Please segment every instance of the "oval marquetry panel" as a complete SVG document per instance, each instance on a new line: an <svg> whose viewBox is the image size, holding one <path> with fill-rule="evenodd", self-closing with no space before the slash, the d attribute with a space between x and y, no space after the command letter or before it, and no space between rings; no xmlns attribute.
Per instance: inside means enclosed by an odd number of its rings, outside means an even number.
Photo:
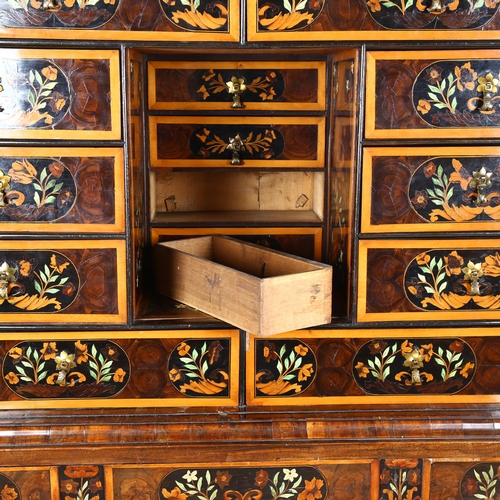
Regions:
<svg viewBox="0 0 500 500"><path fill-rule="evenodd" d="M126 354L118 345L110 341L88 341L84 339L73 341L59 341L48 339L47 342L28 341L19 343L9 349L4 359L2 367L2 374L6 386L22 398L55 398L59 399L74 398L103 398L115 396L127 385L131 372L130 363Z"/></svg>

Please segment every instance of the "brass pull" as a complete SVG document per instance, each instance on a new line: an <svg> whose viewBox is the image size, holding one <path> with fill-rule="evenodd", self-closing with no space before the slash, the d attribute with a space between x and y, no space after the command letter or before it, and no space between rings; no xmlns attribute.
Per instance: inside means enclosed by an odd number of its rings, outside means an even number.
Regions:
<svg viewBox="0 0 500 500"><path fill-rule="evenodd" d="M59 372L58 376L55 382L59 385L63 386L67 385L67 376L71 369L75 367L76 363L74 362L75 354L69 354L65 351L62 351L59 355L54 358L56 364L56 368Z"/></svg>
<svg viewBox="0 0 500 500"><path fill-rule="evenodd" d="M226 82L227 87L229 93L233 94L233 99L232 108L243 108L245 107L241 100L241 95L246 88L246 86L243 78L238 78L235 76L233 76L230 81Z"/></svg>
<svg viewBox="0 0 500 500"><path fill-rule="evenodd" d="M7 262L4 262L0 267L0 299L8 299L8 285L16 280L15 274L17 269L11 268Z"/></svg>
<svg viewBox="0 0 500 500"><path fill-rule="evenodd" d="M427 8L427 12L437 14L439 14L443 12L443 6L441 0L431 0L431 4L429 8Z"/></svg>
<svg viewBox="0 0 500 500"><path fill-rule="evenodd" d="M423 367L423 362L424 356L419 352L419 348L416 346L414 346L411 352L405 352L404 354L405 360L403 365L411 369L411 385L422 385L422 382L420 374L419 369Z"/></svg>
<svg viewBox="0 0 500 500"><path fill-rule="evenodd" d="M10 185L11 177L7 175L5 175L0 169L0 207L5 207L5 202L4 198L6 193L10 190Z"/></svg>
<svg viewBox="0 0 500 500"><path fill-rule="evenodd" d="M241 151L245 149L245 140L241 138L242 137L238 134L233 138L229 138L229 143L226 148L232 151L232 156L231 165L242 165L243 163L240 157Z"/></svg>
<svg viewBox="0 0 500 500"><path fill-rule="evenodd" d="M43 0L42 5L42 10L47 11L57 11L61 9L61 5L57 3L57 0Z"/></svg>
<svg viewBox="0 0 500 500"><path fill-rule="evenodd" d="M478 109L481 111L492 111L494 106L493 101L493 94L497 92L498 79L493 77L492 73L488 73L485 77L479 77L478 80L479 84L475 90L483 94L483 104L481 108Z"/></svg>
<svg viewBox="0 0 500 500"><path fill-rule="evenodd" d="M477 195L476 204L483 205L488 203L486 192L487 188L488 188L492 185L491 178L493 174L491 172L487 172L483 166L478 172L472 172L473 178L470 182L470 187L477 189Z"/></svg>
<svg viewBox="0 0 500 500"><path fill-rule="evenodd" d="M476 264L470 261L469 261L466 268L465 266L462 270L464 275L464 279L471 282L470 283L471 288L467 295L475 296L479 296L481 294L479 286L479 278L483 277L483 272L482 267L480 263Z"/></svg>
<svg viewBox="0 0 500 500"><path fill-rule="evenodd" d="M0 92L3 92L4 90L4 88L2 84L2 79L0 76ZM3 112L4 110L4 109L1 105L0 107L0 112Z"/></svg>

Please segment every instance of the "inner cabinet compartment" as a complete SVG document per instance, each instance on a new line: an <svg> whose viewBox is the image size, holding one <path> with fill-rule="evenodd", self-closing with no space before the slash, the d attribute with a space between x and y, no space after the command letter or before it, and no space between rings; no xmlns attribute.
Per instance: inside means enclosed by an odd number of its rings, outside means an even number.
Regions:
<svg viewBox="0 0 500 500"><path fill-rule="evenodd" d="M152 284L168 263L153 260L155 245L198 236L226 234L240 240L325 264L336 261L342 289L335 289L335 296L345 298L349 292L345 279L352 271L350 252L351 231L350 186L354 177L358 103L357 90L357 51L352 49L334 52L326 49L303 49L291 51L239 50L237 60L228 53L216 50L202 60L195 52L153 51L145 48L128 52L135 69L129 83L131 90L142 88L141 104L130 111L135 130L145 130L142 178L136 177L131 190L135 231L133 245L135 298L134 321L138 324L157 321L176 326L188 324L220 325L220 321L194 308L157 293Z"/></svg>
<svg viewBox="0 0 500 500"><path fill-rule="evenodd" d="M213 223L218 222L249 223L282 222L319 223L323 220L324 206L324 172L240 172L210 172L205 171L169 172L159 170L151 173L151 207L152 221L154 225L162 225L172 223Z"/></svg>

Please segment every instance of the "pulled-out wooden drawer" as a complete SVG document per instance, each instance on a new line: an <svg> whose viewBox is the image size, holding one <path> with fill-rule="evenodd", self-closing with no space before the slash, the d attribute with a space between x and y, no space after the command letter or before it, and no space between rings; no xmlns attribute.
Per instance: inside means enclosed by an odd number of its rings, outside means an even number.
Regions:
<svg viewBox="0 0 500 500"><path fill-rule="evenodd" d="M500 72L500 51L495 50L461 51L444 51L372 52L367 56L367 92L366 137L372 139L443 139L497 138L499 133L500 111L498 96L498 76Z"/></svg>
<svg viewBox="0 0 500 500"><path fill-rule="evenodd" d="M123 207L124 203L124 166L122 149L111 148L0 148L0 178L3 182L0 194L0 229L4 232L12 231L17 233L22 231L56 233L72 233L103 232L110 233L123 232L125 228Z"/></svg>
<svg viewBox="0 0 500 500"><path fill-rule="evenodd" d="M180 117L150 116L150 154L152 167L218 167L315 168L323 168L325 151L325 119L321 117L284 118L280 117L237 117Z"/></svg>
<svg viewBox="0 0 500 500"><path fill-rule="evenodd" d="M208 227L206 228L153 228L151 232L151 242L153 246L158 243L193 237L219 234L231 236L240 240L308 259L322 261L322 227L256 227L252 228L244 227Z"/></svg>
<svg viewBox="0 0 500 500"><path fill-rule="evenodd" d="M500 399L500 328L483 328L472 332L467 329L430 329L354 330L305 330L285 333L266 339L250 336L250 349L247 355L247 400L249 405L291 405L301 407L309 405L425 404L458 403L466 404L483 403L498 403Z"/></svg>
<svg viewBox="0 0 500 500"><path fill-rule="evenodd" d="M499 147L465 148L444 148L440 147L410 148L364 148L362 215L361 226L362 232L372 233L459 231L497 230L500 219L500 151Z"/></svg>
<svg viewBox="0 0 500 500"><path fill-rule="evenodd" d="M121 140L119 52L110 50L68 50L0 49L0 73L1 77L0 102L0 129L2 138L100 140Z"/></svg>
<svg viewBox="0 0 500 500"><path fill-rule="evenodd" d="M64 324L95 323L125 323L127 319L126 296L125 242L121 240L49 240L10 241L3 239L0 243L0 319L3 325L14 324Z"/></svg>
<svg viewBox="0 0 500 500"><path fill-rule="evenodd" d="M367 321L460 320L497 320L500 313L500 241L494 239L448 240L363 240L359 242L358 301L357 320L363 322Z"/></svg>
<svg viewBox="0 0 500 500"><path fill-rule="evenodd" d="M315 110L320 111L325 110L326 63L319 61L306 62L255 61L201 62L167 61L150 61L148 65L149 81L149 110L219 110L228 111L233 109L236 114L242 109L272 111L301 110L299 111Z"/></svg>
<svg viewBox="0 0 500 500"><path fill-rule="evenodd" d="M86 331L77 335L73 332L56 332L30 333L28 337L9 333L2 336L0 350L4 354L0 384L0 408L63 408L173 406L236 406L238 402L238 376L239 332L235 330L220 330L192 331L137 331L133 332L113 331L100 332Z"/></svg>
<svg viewBox="0 0 500 500"><path fill-rule="evenodd" d="M201 0L187 7L181 0L136 0L132 3L122 0L95 0L84 2L75 2L54 0L43 2L26 2L22 0L0 0L0 31L3 38L53 39L72 40L116 40L173 41L194 42L198 41L235 42L239 40L239 3L229 0L219 0L215 3L210 0Z"/></svg>
<svg viewBox="0 0 500 500"><path fill-rule="evenodd" d="M286 254L224 236L207 236L161 243L155 245L155 262L156 288L159 293L195 308L244 330L265 336L293 329L330 323L331 317L332 268L328 265Z"/></svg>

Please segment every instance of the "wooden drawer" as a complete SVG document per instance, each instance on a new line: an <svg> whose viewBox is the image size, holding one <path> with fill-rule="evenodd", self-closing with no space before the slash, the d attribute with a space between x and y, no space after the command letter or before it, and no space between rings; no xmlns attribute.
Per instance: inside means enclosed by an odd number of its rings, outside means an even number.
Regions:
<svg viewBox="0 0 500 500"><path fill-rule="evenodd" d="M500 402L500 350L500 328L484 328L473 337L469 329L427 329L355 330L305 330L285 333L266 339L250 336L250 349L247 354L247 396L249 405L290 405L299 407L318 405L439 404L456 403L467 404ZM412 364L412 356L418 360Z"/></svg>
<svg viewBox="0 0 500 500"><path fill-rule="evenodd" d="M498 138L500 121L500 108L498 104L498 87L492 84L493 89L488 95L487 86L497 78L500 70L500 50L475 51L372 52L367 55L367 72L366 137L372 139L449 139Z"/></svg>
<svg viewBox="0 0 500 500"><path fill-rule="evenodd" d="M497 170L500 163L500 151L499 147L469 148L445 148L428 147L424 148L364 148L362 212L361 227L364 233L420 232L497 230L500 219L500 178Z"/></svg>
<svg viewBox="0 0 500 500"><path fill-rule="evenodd" d="M149 110L218 110L229 111L233 109L236 114L242 109L249 110L279 111L292 110L325 110L326 63L318 61L304 62L259 61L205 62L150 61L148 65L149 77ZM238 87L239 91L235 93L235 86L245 86Z"/></svg>
<svg viewBox="0 0 500 500"><path fill-rule="evenodd" d="M355 40L365 41L372 40L457 40L470 38L471 29L474 29L474 39L491 39L494 31L499 29L499 21L497 15L498 5L481 3L470 4L467 0L460 0L446 3L441 1L442 11L428 12L432 2L426 1L409 3L399 0L392 2L361 0L349 0L348 5L340 2L314 2L290 4L280 0L269 2L265 0L248 0L247 7L248 37L250 41L260 42L279 41L309 41L314 42L332 40L350 41Z"/></svg>
<svg viewBox="0 0 500 500"><path fill-rule="evenodd" d="M26 148L6 147L0 149L0 171L4 179L9 179L8 185L0 196L5 206L0 208L0 231L5 232L21 232L74 233L103 232L110 233L123 232L125 228L123 207L124 201L124 173L123 150L115 148Z"/></svg>
<svg viewBox="0 0 500 500"><path fill-rule="evenodd" d="M204 171L173 172L160 171L152 173L150 183L152 187L151 202L151 212L154 225L202 225L206 226L233 225L247 225L251 226L285 224L320 224L324 216L324 172L304 172L298 171L280 172L240 171L220 172Z"/></svg>
<svg viewBox="0 0 500 500"><path fill-rule="evenodd" d="M81 336L71 332L30 333L29 337L10 334L2 335L1 350L4 354L0 384L0 405L1 409L42 408L101 408L164 406L236 406L238 402L238 376L239 332L235 330L219 330L203 331L191 330L187 331L83 332Z"/></svg>
<svg viewBox="0 0 500 500"><path fill-rule="evenodd" d="M66 2L57 0L46 2L25 2L21 0L0 0L0 33L3 38L21 38L75 40L76 32L80 40L106 40L183 41L206 41L233 42L239 40L239 3L229 0L220 0L215 4L208 0L203 0L187 7L181 0L134 0L133 5L123 0L97 0L90 2Z"/></svg>
<svg viewBox="0 0 500 500"><path fill-rule="evenodd" d="M322 228L318 227L257 227L253 228L223 227L209 227L205 228L152 228L151 241L152 245L159 243L193 237L219 234L228 235L246 242L259 245L307 259L321 261L322 249Z"/></svg>
<svg viewBox="0 0 500 500"><path fill-rule="evenodd" d="M127 319L126 300L125 242L121 240L50 240L8 241L4 239L0 243L0 262L2 277L0 305L0 318L4 325L11 324L24 325L28 324L95 323L125 323Z"/></svg>
<svg viewBox="0 0 500 500"><path fill-rule="evenodd" d="M373 241L364 240L359 242L358 301L357 319L361 322L369 321L458 320L497 320L500 308L500 266L499 241L494 239L483 240L482 239L452 241L448 240L425 240L399 241L395 240Z"/></svg>
<svg viewBox="0 0 500 500"><path fill-rule="evenodd" d="M50 50L0 49L0 73L2 77L2 87L0 91L0 101L1 113L0 128L3 139L61 139L102 140L121 139L119 56L118 51L104 50Z"/></svg>
<svg viewBox="0 0 500 500"><path fill-rule="evenodd" d="M331 299L332 279L332 268L328 265L297 257L225 236L215 235L160 243L155 246L155 288L161 294L200 310L243 330L266 336L294 329L326 324L331 321L332 303Z"/></svg>
<svg viewBox="0 0 500 500"><path fill-rule="evenodd" d="M150 144L151 167L208 167L236 167L297 168L323 168L325 149L325 119L320 117L283 118L257 117L248 118L204 117L179 117L151 116L149 120L151 137ZM244 143L239 156L241 163L234 164L232 142L238 135Z"/></svg>

